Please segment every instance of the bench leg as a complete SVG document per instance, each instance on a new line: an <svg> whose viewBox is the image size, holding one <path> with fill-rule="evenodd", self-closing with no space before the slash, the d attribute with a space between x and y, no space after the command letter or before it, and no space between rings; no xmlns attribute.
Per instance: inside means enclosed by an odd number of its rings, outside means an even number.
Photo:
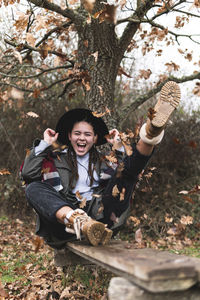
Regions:
<svg viewBox="0 0 200 300"><path fill-rule="evenodd" d="M152 293L147 291L142 288L121 277L113 277L110 282L108 290L108 300L200 300L200 287L193 287L185 291L170 292L158 293Z"/></svg>

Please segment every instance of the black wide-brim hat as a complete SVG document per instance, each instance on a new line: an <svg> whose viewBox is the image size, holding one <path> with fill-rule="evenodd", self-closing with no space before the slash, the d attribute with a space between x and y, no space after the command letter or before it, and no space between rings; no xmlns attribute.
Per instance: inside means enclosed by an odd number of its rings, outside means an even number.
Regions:
<svg viewBox="0 0 200 300"><path fill-rule="evenodd" d="M101 117L95 117L90 110L86 109L78 108L80 109L73 109L65 113L59 120L56 126L56 132L58 132L59 133L58 138L58 142L64 145L69 145L70 143L68 136L68 133L72 131L73 128L75 123L79 122L84 121L92 125L94 132L98 136L96 144L97 146L105 144L107 142L105 136L109 133L108 130L107 126Z"/></svg>

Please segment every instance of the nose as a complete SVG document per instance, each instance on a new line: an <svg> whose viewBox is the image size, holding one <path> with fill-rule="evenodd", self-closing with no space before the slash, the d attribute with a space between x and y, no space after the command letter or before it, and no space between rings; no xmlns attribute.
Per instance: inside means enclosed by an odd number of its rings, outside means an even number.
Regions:
<svg viewBox="0 0 200 300"><path fill-rule="evenodd" d="M84 134L81 134L79 137L80 140L84 140L85 138Z"/></svg>

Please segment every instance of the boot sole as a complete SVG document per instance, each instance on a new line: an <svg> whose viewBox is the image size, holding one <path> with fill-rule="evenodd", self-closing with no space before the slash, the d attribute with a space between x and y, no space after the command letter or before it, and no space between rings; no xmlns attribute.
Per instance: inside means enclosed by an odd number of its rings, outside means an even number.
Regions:
<svg viewBox="0 0 200 300"><path fill-rule="evenodd" d="M107 228L105 228L102 238L100 242L103 246L104 245L108 244L112 236L113 232L113 231Z"/></svg>
<svg viewBox="0 0 200 300"><path fill-rule="evenodd" d="M89 225L88 226L86 232L87 238L89 241L93 246L97 246L100 242L102 239L105 229L105 224L104 224L100 222L95 222Z"/></svg>
<svg viewBox="0 0 200 300"><path fill-rule="evenodd" d="M154 108L155 112L155 116L153 118L151 122L152 125L156 127L162 127L165 125L173 111L174 111L179 104L180 100L181 94L180 88L178 84L172 81L168 81L162 88L160 93L160 97L157 103Z"/></svg>

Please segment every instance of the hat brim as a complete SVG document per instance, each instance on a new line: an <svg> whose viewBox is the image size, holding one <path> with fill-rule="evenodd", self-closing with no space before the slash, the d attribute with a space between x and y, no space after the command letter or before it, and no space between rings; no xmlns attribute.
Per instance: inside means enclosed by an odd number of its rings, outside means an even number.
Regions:
<svg viewBox="0 0 200 300"><path fill-rule="evenodd" d="M109 132L107 126L101 117L98 118L94 116L90 110L86 109L72 109L64 114L59 120L56 126L56 132L58 132L59 133L58 138L58 142L64 145L69 145L70 143L68 136L68 133L72 131L74 124L78 122L85 121L92 125L94 130L95 134L97 134L97 140L96 145L99 146L105 144L107 141L105 137Z"/></svg>

